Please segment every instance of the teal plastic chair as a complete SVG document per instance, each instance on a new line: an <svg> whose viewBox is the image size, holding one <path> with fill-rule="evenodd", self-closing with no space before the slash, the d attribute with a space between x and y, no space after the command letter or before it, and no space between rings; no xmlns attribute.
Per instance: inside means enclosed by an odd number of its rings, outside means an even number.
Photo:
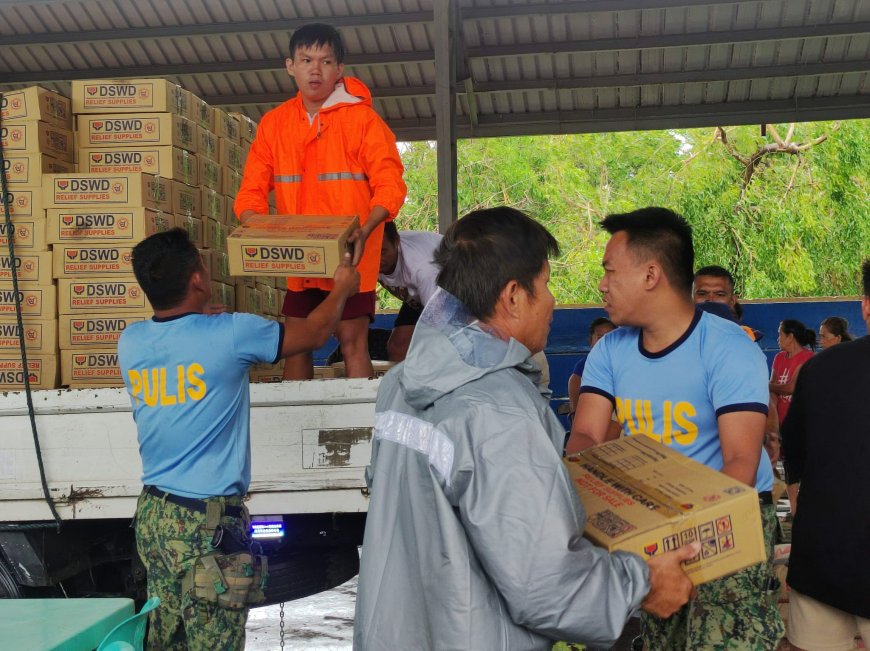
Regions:
<svg viewBox="0 0 870 651"><path fill-rule="evenodd" d="M109 632L99 645L96 651L143 651L148 613L159 606L161 600L157 597L152 597L145 603L140 611L119 624Z"/></svg>

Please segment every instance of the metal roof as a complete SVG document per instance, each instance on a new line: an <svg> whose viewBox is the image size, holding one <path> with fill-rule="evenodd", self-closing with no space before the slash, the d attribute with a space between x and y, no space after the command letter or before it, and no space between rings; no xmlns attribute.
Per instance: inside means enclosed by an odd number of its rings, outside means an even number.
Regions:
<svg viewBox="0 0 870 651"><path fill-rule="evenodd" d="M870 117L870 0L456 0L459 17L455 29L457 132L459 137L580 132ZM373 91L375 106L401 140L435 138L437 3L449 0L152 0L0 1L0 92L36 83L67 93L71 79L96 78L167 77L214 104L258 118L296 91L283 66L290 31L314 19L339 26L348 45L346 73L361 78Z"/></svg>

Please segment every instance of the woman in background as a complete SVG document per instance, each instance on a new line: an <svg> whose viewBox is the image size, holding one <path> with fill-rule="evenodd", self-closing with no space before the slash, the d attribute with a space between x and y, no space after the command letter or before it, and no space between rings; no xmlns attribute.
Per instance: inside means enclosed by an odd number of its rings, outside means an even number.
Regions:
<svg viewBox="0 0 870 651"><path fill-rule="evenodd" d="M839 343L852 341L853 337L848 330L848 321L841 317L834 316L826 318L822 321L819 329L819 342L820 346L823 350Z"/></svg>

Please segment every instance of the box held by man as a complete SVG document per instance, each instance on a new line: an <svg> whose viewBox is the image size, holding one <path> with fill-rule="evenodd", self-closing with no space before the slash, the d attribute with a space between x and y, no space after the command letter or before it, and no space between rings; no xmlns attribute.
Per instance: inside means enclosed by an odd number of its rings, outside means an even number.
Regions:
<svg viewBox="0 0 870 651"><path fill-rule="evenodd" d="M227 239L227 246L231 276L257 276L314 277L330 278L340 263L346 249L347 239L359 226L359 219L355 216L254 215L233 231Z"/></svg>
<svg viewBox="0 0 870 651"><path fill-rule="evenodd" d="M696 462L644 435L638 435L608 442L569 457L564 461L587 514L584 536L609 551L630 551L647 559L695 541L701 542L701 553L683 565L685 570L696 586L766 560L757 491L750 486Z"/></svg>

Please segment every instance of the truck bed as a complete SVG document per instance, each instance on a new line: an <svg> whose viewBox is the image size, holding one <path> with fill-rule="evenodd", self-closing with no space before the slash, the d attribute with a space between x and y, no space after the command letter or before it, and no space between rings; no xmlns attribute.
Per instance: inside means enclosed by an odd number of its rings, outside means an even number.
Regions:
<svg viewBox="0 0 870 651"><path fill-rule="evenodd" d="M367 510L363 472L370 456L375 397L379 380L331 379L251 385L251 421L252 477L249 506L252 514L359 512ZM141 465L129 398L123 388L33 391L33 402L48 487L63 520L123 518L132 516L141 486ZM0 397L0 522L51 520L51 515L43 497L24 392L5 392Z"/></svg>

